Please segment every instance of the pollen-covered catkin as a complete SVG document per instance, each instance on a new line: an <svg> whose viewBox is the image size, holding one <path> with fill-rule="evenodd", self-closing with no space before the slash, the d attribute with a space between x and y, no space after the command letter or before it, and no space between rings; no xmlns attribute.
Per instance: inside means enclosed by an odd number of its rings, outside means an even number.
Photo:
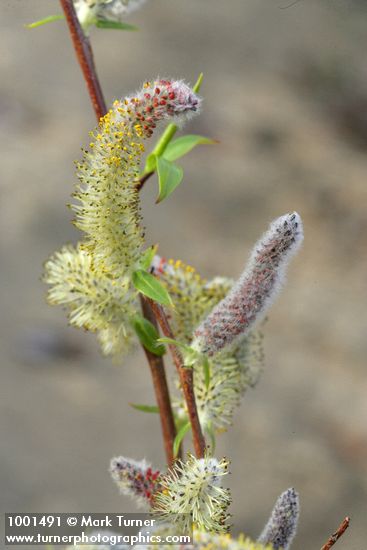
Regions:
<svg viewBox="0 0 367 550"><path fill-rule="evenodd" d="M136 338L129 322L130 317L135 314L138 307L137 297L129 289L129 281L125 279L116 281L101 271L95 271L93 264L93 257L79 246L75 247L67 245L52 255L45 264L45 270L44 281L49 284L48 297L49 304L67 307L69 323L78 328L83 328L92 332L96 332L104 354L120 355L127 352L131 347Z"/></svg>
<svg viewBox="0 0 367 550"><path fill-rule="evenodd" d="M114 276L125 275L127 271L134 269L141 254L144 232L141 223L139 195L136 188L139 176L141 157L144 151L144 140L152 135L154 129L161 120L170 119L179 122L198 110L200 100L191 89L182 81L161 80L146 82L142 90L134 96L115 102L112 109L101 119L99 127L91 134L93 139L89 151L84 151L83 159L78 165L78 174L80 182L74 195L78 203L71 206L75 213L75 225L86 234L87 242L83 245L93 256L95 268L99 268Z"/></svg>
<svg viewBox="0 0 367 550"><path fill-rule="evenodd" d="M187 84L180 80L159 79L145 84L136 95L114 103L113 107L101 120L98 128L91 134L94 140L78 165L79 184L74 195L77 203L72 205L75 215L75 225L85 233L85 239L75 247L67 246L52 255L46 263L44 279L50 286L48 296L50 303L67 306L70 324L96 332L104 354L115 355L128 352L134 339L134 332L131 326L131 319L139 310L136 290L131 281L132 271L141 268L142 249L144 242L144 231L141 225L139 194L136 187L140 170L140 162L144 149L144 140L151 136L156 125L163 120L182 121L198 110L201 101Z"/></svg>
<svg viewBox="0 0 367 550"><path fill-rule="evenodd" d="M228 531L228 507L231 501L229 490L221 486L222 477L228 474L228 460L224 458L219 461L214 458L206 457L199 459L190 454L185 462L178 460L170 470L159 479L163 490L155 494L152 511L159 519L172 524L176 524L185 531L188 531L193 523L199 527L212 532L223 533Z"/></svg>
<svg viewBox="0 0 367 550"><path fill-rule="evenodd" d="M202 353L212 356L234 342L237 338L242 337L261 319L273 301L282 285L286 268L293 254L298 250L303 239L303 230L300 216L296 213L291 213L280 217L273 221L267 231L255 246L246 269L228 294L211 312L195 331L192 347Z"/></svg>

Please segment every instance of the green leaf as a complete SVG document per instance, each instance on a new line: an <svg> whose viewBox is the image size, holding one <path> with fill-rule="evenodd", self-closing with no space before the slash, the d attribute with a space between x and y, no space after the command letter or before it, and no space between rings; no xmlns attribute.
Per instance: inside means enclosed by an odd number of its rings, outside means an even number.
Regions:
<svg viewBox="0 0 367 550"><path fill-rule="evenodd" d="M54 15L48 16L42 19L29 24L24 25L29 29L36 28L45 24L56 21L65 19L64 15L58 14L60 15Z"/></svg>
<svg viewBox="0 0 367 550"><path fill-rule="evenodd" d="M186 344L180 342L171 338L165 337L162 337L158 338L157 342L161 343L165 343L171 345L173 345L180 348L189 353L194 351L192 349L192 348Z"/></svg>
<svg viewBox="0 0 367 550"><path fill-rule="evenodd" d="M142 269L147 271L150 267L154 257L157 252L158 248L158 244L150 247L144 251L140 260L140 265Z"/></svg>
<svg viewBox="0 0 367 550"><path fill-rule="evenodd" d="M182 416L178 416L177 413L173 412L174 416L176 430L177 434L185 424L189 421L187 415Z"/></svg>
<svg viewBox="0 0 367 550"><path fill-rule="evenodd" d="M164 345L159 345L157 341L159 337L159 333L153 324L148 320L141 316L136 315L133 320L133 326L138 337L142 345L148 350L152 353L158 356L164 355L166 351Z"/></svg>
<svg viewBox="0 0 367 550"><path fill-rule="evenodd" d="M156 156L154 153L150 153L147 157L143 173L143 175L150 172L154 172L156 168Z"/></svg>
<svg viewBox="0 0 367 550"><path fill-rule="evenodd" d="M147 405L139 404L129 403L130 406L137 410L148 413L159 413L159 409L158 406L152 405Z"/></svg>
<svg viewBox="0 0 367 550"><path fill-rule="evenodd" d="M162 337L157 340L157 342L175 346L181 349L182 351L184 366L186 368L190 368L194 366L198 361L200 357L200 354L190 346L181 342L175 340L171 338Z"/></svg>
<svg viewBox="0 0 367 550"><path fill-rule="evenodd" d="M203 73L200 73L196 82L194 86L193 87L193 91L196 93L198 93L200 90L204 76Z"/></svg>
<svg viewBox="0 0 367 550"><path fill-rule="evenodd" d="M183 168L169 161L162 157L156 157L157 168L159 189L159 193L155 203L159 203L168 197L181 182L183 178Z"/></svg>
<svg viewBox="0 0 367 550"><path fill-rule="evenodd" d="M211 375L210 370L210 366L209 361L207 357L203 356L203 366L205 383L206 389L208 389L210 384Z"/></svg>
<svg viewBox="0 0 367 550"><path fill-rule="evenodd" d="M132 25L124 22L118 22L103 20L97 20L96 25L97 28L106 29L115 29L119 30L136 31L138 30L138 27Z"/></svg>
<svg viewBox="0 0 367 550"><path fill-rule="evenodd" d="M163 158L169 161L173 161L189 153L192 149L198 145L205 144L214 144L218 142L214 140L206 137L198 135L185 135L174 140L169 143L164 153Z"/></svg>
<svg viewBox="0 0 367 550"><path fill-rule="evenodd" d="M138 270L133 272L132 277L132 281L136 289L140 292L146 296L159 303L163 305L169 306L173 306L172 300L168 292L164 286L151 274L144 270Z"/></svg>
<svg viewBox="0 0 367 550"><path fill-rule="evenodd" d="M181 443L184 438L186 434L189 430L192 424L188 421L181 427L176 436L174 440L173 447L173 452L175 458L178 454Z"/></svg>

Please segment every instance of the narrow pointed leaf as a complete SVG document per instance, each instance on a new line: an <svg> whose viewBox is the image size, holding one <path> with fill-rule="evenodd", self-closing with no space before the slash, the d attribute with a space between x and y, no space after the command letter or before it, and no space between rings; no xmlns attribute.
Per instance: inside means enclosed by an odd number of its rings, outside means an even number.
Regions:
<svg viewBox="0 0 367 550"><path fill-rule="evenodd" d="M168 292L164 286L152 275L146 271L142 270L138 270L132 273L132 281L136 289L140 292L146 296L159 303L163 305L169 306L173 306L172 300Z"/></svg>
<svg viewBox="0 0 367 550"><path fill-rule="evenodd" d="M182 343L170 338L165 337L161 337L156 341L160 343L165 343L169 345L175 346L181 349L183 358L184 366L186 368L192 368L198 361L199 356L198 352L191 347L186 344Z"/></svg>
<svg viewBox="0 0 367 550"><path fill-rule="evenodd" d="M201 72L199 75L197 80L194 86L193 87L193 91L196 93L198 93L200 90L204 76L205 75Z"/></svg>
<svg viewBox="0 0 367 550"><path fill-rule="evenodd" d="M157 252L158 248L158 245L154 245L145 250L140 261L140 265L142 269L148 271L150 267L154 257Z"/></svg>
<svg viewBox="0 0 367 550"><path fill-rule="evenodd" d="M158 406L152 405L147 405L130 403L130 406L139 411L149 413L159 413L159 409Z"/></svg>
<svg viewBox="0 0 367 550"><path fill-rule="evenodd" d="M192 149L198 145L205 144L214 144L218 141L202 136L196 135L185 135L174 140L170 142L165 151L163 157L164 159L172 162L173 161L189 153Z"/></svg>
<svg viewBox="0 0 367 550"><path fill-rule="evenodd" d="M65 19L64 15L58 14L59 15L54 15L48 16L42 19L26 25L25 26L30 29L39 27L48 23L56 21Z"/></svg>
<svg viewBox="0 0 367 550"><path fill-rule="evenodd" d="M167 344L176 346L180 348L189 353L193 351L191 347L186 344L180 342L171 338L165 337L161 337L156 340L160 343L167 343Z"/></svg>
<svg viewBox="0 0 367 550"><path fill-rule="evenodd" d="M174 440L173 447L173 452L175 458L178 454L181 443L184 438L186 434L189 430L191 426L190 422L186 422L181 428L177 434Z"/></svg>
<svg viewBox="0 0 367 550"><path fill-rule="evenodd" d="M150 153L147 157L146 160L144 170L142 174L143 175L148 174L146 173L154 172L156 169L156 156L154 153Z"/></svg>
<svg viewBox="0 0 367 550"><path fill-rule="evenodd" d="M203 366L205 383L206 389L208 389L210 384L211 375L210 370L210 366L209 361L207 357L203 356Z"/></svg>
<svg viewBox="0 0 367 550"><path fill-rule="evenodd" d="M133 320L133 325L136 333L142 345L148 350L152 353L158 356L164 355L166 351L164 346L159 344L157 340L159 337L159 333L151 322L143 317L139 316L135 316Z"/></svg>
<svg viewBox="0 0 367 550"><path fill-rule="evenodd" d="M135 26L124 22L119 22L103 20L97 20L96 25L97 28L106 29L126 30L129 31L137 31L138 27Z"/></svg>
<svg viewBox="0 0 367 550"><path fill-rule="evenodd" d="M159 193L155 203L160 203L170 195L176 188L181 182L183 178L183 168L173 163L162 157L156 157L157 171L158 175Z"/></svg>
<svg viewBox="0 0 367 550"><path fill-rule="evenodd" d="M174 417L175 421L176 431L178 433L184 425L188 422L189 422L187 415L183 416L178 416L177 413L174 412Z"/></svg>

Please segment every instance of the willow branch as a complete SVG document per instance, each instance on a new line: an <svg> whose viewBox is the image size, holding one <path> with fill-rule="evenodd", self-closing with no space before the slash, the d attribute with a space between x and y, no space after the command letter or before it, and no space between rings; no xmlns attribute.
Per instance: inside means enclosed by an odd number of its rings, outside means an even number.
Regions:
<svg viewBox="0 0 367 550"><path fill-rule="evenodd" d="M205 453L206 445L199 419L194 392L193 377L193 368L185 368L182 356L177 347L173 345L169 345L170 351L179 376L182 389L186 403L192 431L195 453L198 458L202 458ZM150 299L147 298L164 335L169 338L174 339L174 336L162 306Z"/></svg>
<svg viewBox="0 0 367 550"><path fill-rule="evenodd" d="M173 450L173 446L176 435L176 430L167 381L165 372L164 363L162 357L155 355L143 346L151 371L156 398L159 409L162 431L167 459L169 466L173 465L174 459ZM157 322L149 303L142 295L141 300L142 310L145 318L153 324L157 328ZM179 451L178 458L182 457Z"/></svg>
<svg viewBox="0 0 367 550"><path fill-rule="evenodd" d="M321 549L322 550L330 550L330 549L339 539L342 536L349 526L350 522L350 518L346 517L339 526L335 533L332 534L326 543Z"/></svg>
<svg viewBox="0 0 367 550"><path fill-rule="evenodd" d="M73 0L59 0L64 12L69 29L76 54L78 60L85 79L92 104L98 120L107 113L107 108L97 74L94 62L93 54L89 39L84 33L81 27L73 4Z"/></svg>
<svg viewBox="0 0 367 550"><path fill-rule="evenodd" d="M107 109L103 94L94 63L93 54L89 39L85 36L78 19L72 0L59 0L65 15L78 61L82 70L87 86L93 108L98 121L106 114ZM151 371L160 414L165 451L168 464L171 464L173 460L173 443L176 433L168 387L164 367L163 359L151 354L148 350L144 349ZM144 303L143 312L145 316L150 322L154 322L154 316L148 303Z"/></svg>

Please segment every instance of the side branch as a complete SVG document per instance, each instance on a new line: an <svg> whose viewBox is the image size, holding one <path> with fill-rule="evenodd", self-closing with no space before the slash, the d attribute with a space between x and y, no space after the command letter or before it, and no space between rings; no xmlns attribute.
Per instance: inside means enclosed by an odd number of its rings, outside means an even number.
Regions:
<svg viewBox="0 0 367 550"><path fill-rule="evenodd" d="M197 457L200 458L204 457L206 446L205 440L202 431L198 415L194 391L193 378L193 368L185 368L182 356L176 346L169 345L172 357L179 376L185 400L192 429L194 449ZM150 299L147 299L151 307L164 335L169 338L174 339L174 337L163 308L157 303Z"/></svg>
<svg viewBox="0 0 367 550"><path fill-rule="evenodd" d="M148 361L151 371L154 389L159 410L164 443L168 465L171 467L174 461L173 448L174 441L176 434L176 429L171 404L168 386L165 371L163 359L159 356L155 355L144 347L143 348ZM157 328L157 323L155 317L149 304L145 298L141 295L141 303L144 316L149 321Z"/></svg>
<svg viewBox="0 0 367 550"><path fill-rule="evenodd" d="M106 114L107 109L103 94L96 71L94 63L93 54L88 37L86 37L80 25L72 0L60 0L61 5L64 12L71 36L76 54L85 79L94 110L98 120Z"/></svg>
<svg viewBox="0 0 367 550"><path fill-rule="evenodd" d="M136 190L139 191L142 189L145 183L154 173L155 172L151 171L142 176L141 177L138 181L137 185L136 186Z"/></svg>
<svg viewBox="0 0 367 550"><path fill-rule="evenodd" d="M325 545L320 549L323 550L330 550L330 549L339 539L342 536L349 526L350 522L350 518L346 517L342 522L335 533L332 534Z"/></svg>

